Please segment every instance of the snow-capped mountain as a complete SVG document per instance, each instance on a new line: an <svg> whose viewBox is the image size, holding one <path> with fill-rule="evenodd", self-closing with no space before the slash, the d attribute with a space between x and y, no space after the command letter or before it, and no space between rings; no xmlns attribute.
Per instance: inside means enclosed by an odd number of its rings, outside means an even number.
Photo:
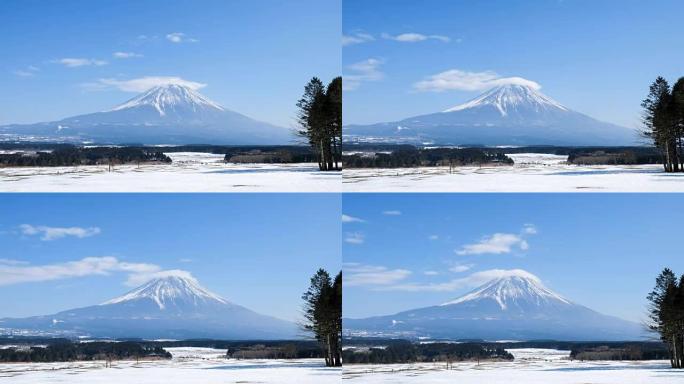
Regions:
<svg viewBox="0 0 684 384"><path fill-rule="evenodd" d="M257 313L227 300L205 289L191 276L173 274L156 278L121 296L97 305L60 312L52 315L31 317L22 319L0 319L0 328L19 330L27 332L73 335L84 335L94 337L144 338L151 339L163 338L176 339L201 338L234 339L287 339L298 338L299 333L294 323Z"/></svg>
<svg viewBox="0 0 684 384"><path fill-rule="evenodd" d="M350 335L420 337L459 339L516 340L548 339L563 340L638 340L644 337L640 324L601 314L567 299L545 287L537 277L523 270L512 270L507 275L495 279L454 300L438 305L402 312L388 316L381 316L363 319L344 319L345 333Z"/></svg>
<svg viewBox="0 0 684 384"><path fill-rule="evenodd" d="M0 126L0 139L17 139L38 141L43 140L76 142L166 144L253 144L257 145L276 144L287 144L292 142L292 136L288 129L255 120L227 109L190 88L182 85L170 84L155 87L107 111L70 117L59 121L24 125L14 125Z"/></svg>
<svg viewBox="0 0 684 384"><path fill-rule="evenodd" d="M467 102L436 113L411 117L400 121L367 125L352 125L344 127L344 133L350 141L426 143L448 145L485 145L489 146L506 145L552 145L585 146L598 145L605 146L638 145L636 133L630 129L599 121L568 108L530 86L524 85L508 84L496 87Z"/></svg>

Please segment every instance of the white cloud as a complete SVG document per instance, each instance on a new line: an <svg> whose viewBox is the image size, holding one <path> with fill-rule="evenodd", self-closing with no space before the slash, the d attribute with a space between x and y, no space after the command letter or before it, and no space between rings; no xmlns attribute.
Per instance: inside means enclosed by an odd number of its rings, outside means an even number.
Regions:
<svg viewBox="0 0 684 384"><path fill-rule="evenodd" d="M426 271L424 271L423 274L427 276L434 276L439 275L439 272L430 270Z"/></svg>
<svg viewBox="0 0 684 384"><path fill-rule="evenodd" d="M449 271L456 273L461 273L469 270L475 265L471 264L456 264L458 265L454 265L448 269L451 270Z"/></svg>
<svg viewBox="0 0 684 384"><path fill-rule="evenodd" d="M374 41L376 39L368 33L359 32L346 35L342 35L342 46L346 46Z"/></svg>
<svg viewBox="0 0 684 384"><path fill-rule="evenodd" d="M194 260L190 258L182 258L178 260L179 262L184 263L192 263Z"/></svg>
<svg viewBox="0 0 684 384"><path fill-rule="evenodd" d="M430 39L435 40L441 41L447 43L451 41L449 37L441 35L426 35L418 33L404 33L396 35L391 35L386 33L382 33L382 38L396 41L401 42L407 42L412 43L425 41Z"/></svg>
<svg viewBox="0 0 684 384"><path fill-rule="evenodd" d="M143 57L143 55L141 54L136 53L132 52L122 52L118 51L120 52L115 52L113 53L113 57L120 59L134 58L139 57Z"/></svg>
<svg viewBox="0 0 684 384"><path fill-rule="evenodd" d="M519 276L532 279L540 283L539 278L532 274L524 270L518 269L507 270L497 269L490 269L492 270L479 271L462 278L453 279L449 281L438 283L407 283L390 285L376 288L381 290L396 291L419 292L451 292L466 288L473 288L481 285L494 279L510 276Z"/></svg>
<svg viewBox="0 0 684 384"><path fill-rule="evenodd" d="M525 224L519 234L505 233L497 233L482 237L480 241L476 243L465 245L459 250L455 251L459 255L499 254L510 253L517 249L524 251L529 249L529 245L526 239L527 236L535 235L537 231L536 227L531 224Z"/></svg>
<svg viewBox="0 0 684 384"><path fill-rule="evenodd" d="M439 236L437 235L431 235L427 238L430 240L435 241L433 240L438 240L439 238Z"/></svg>
<svg viewBox="0 0 684 384"><path fill-rule="evenodd" d="M41 71L38 67L31 65L23 69L21 69L13 71L12 73L20 77L31 77L35 76L36 72Z"/></svg>
<svg viewBox="0 0 684 384"><path fill-rule="evenodd" d="M361 233L356 232L352 233L347 233L344 239L344 241L350 244L359 245L364 243L365 241L365 236Z"/></svg>
<svg viewBox="0 0 684 384"><path fill-rule="evenodd" d="M102 231L97 227L89 227L85 228L81 227L59 227L39 226L35 226L27 224L23 224L19 226L22 234L29 236L36 235L40 235L42 241L49 241L71 236L79 238L83 238L93 236L98 234Z"/></svg>
<svg viewBox="0 0 684 384"><path fill-rule="evenodd" d="M116 89L127 92L133 92L138 93L146 91L156 86L175 84L189 87L194 90L200 89L206 86L206 84L183 79L179 77L151 76L126 80L121 80L110 78L103 78L99 79L95 82L81 84L82 87L89 90L93 90Z"/></svg>
<svg viewBox="0 0 684 384"><path fill-rule="evenodd" d="M0 264L0 285L7 285L34 282L40 282L95 275L107 275L114 272L121 272L130 273L131 276L140 274L145 275L159 271L159 267L153 264L120 262L116 257L89 257L74 261L36 266L26 265L8 265Z"/></svg>
<svg viewBox="0 0 684 384"><path fill-rule="evenodd" d="M383 266L377 266L354 263L345 263L343 266L344 286L380 286L394 284L406 278L411 275L411 271L403 269L389 269Z"/></svg>
<svg viewBox="0 0 684 384"><path fill-rule="evenodd" d="M80 58L63 58L61 59L53 60L52 63L58 63L71 68L86 66L100 66L108 64L108 62L103 60L96 59Z"/></svg>
<svg viewBox="0 0 684 384"><path fill-rule="evenodd" d="M511 84L529 86L537 90L541 88L541 85L533 81L518 77L502 77L492 71L474 72L470 72L457 69L453 69L430 76L426 79L413 84L414 89L421 91L426 91L439 92L451 90L474 91L483 91L497 86Z"/></svg>
<svg viewBox="0 0 684 384"><path fill-rule="evenodd" d="M394 216L398 216L402 214L402 212L398 210L387 210L382 212L383 215Z"/></svg>
<svg viewBox="0 0 684 384"><path fill-rule="evenodd" d="M384 77L384 73L379 70L380 67L385 61L375 58L370 58L363 61L352 64L346 67L351 73L343 75L343 84L344 90L351 91L359 88L362 83L382 80Z"/></svg>
<svg viewBox="0 0 684 384"><path fill-rule="evenodd" d="M28 262L24 261L9 259L4 258L0 258L0 264L11 265L25 265L29 264Z"/></svg>
<svg viewBox="0 0 684 384"><path fill-rule="evenodd" d="M362 222L366 222L364 220L356 217L351 216L344 214L342 214L342 223Z"/></svg>
<svg viewBox="0 0 684 384"><path fill-rule="evenodd" d="M492 234L494 235L485 236L477 243L465 245L459 250L455 252L459 255L499 254L510 253L516 246L522 250L528 249L527 242L520 236L515 234L499 233Z"/></svg>
<svg viewBox="0 0 684 384"><path fill-rule="evenodd" d="M191 43L198 42L199 40L189 37L184 33L178 32L173 32L175 33L170 33L166 35L166 39L174 43L183 43L187 42Z"/></svg>
<svg viewBox="0 0 684 384"><path fill-rule="evenodd" d="M180 277L192 280L196 282L196 280L189 271L181 270L176 269L174 270L152 271L145 271L129 275L128 279L126 280L125 285L132 287L136 287L141 285L153 279L157 278L161 278L173 276Z"/></svg>
<svg viewBox="0 0 684 384"><path fill-rule="evenodd" d="M523 227L523 233L526 234L532 235L537 234L537 230L535 226L532 224L525 224Z"/></svg>

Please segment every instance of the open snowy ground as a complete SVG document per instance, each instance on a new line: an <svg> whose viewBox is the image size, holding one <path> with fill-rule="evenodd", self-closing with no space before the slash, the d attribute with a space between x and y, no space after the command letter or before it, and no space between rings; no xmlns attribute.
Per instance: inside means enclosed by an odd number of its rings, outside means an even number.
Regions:
<svg viewBox="0 0 684 384"><path fill-rule="evenodd" d="M173 159L171 164L130 165L115 166L112 172L108 172L108 166L42 167L0 168L0 192L341 192L341 172L319 172L317 164L223 164L223 155L184 152L166 154Z"/></svg>
<svg viewBox="0 0 684 384"><path fill-rule="evenodd" d="M515 384L519 383L532 384L577 384L581 383L602 384L621 384L640 383L659 384L684 383L684 371L670 369L668 361L641 361L637 362L621 361L609 362L605 361L589 362L572 361L568 359L569 351L561 351L538 349L509 349L516 359L511 362L485 362L478 364L474 362L454 363L452 370L446 370L443 363L376 365L346 365L343 370L343 380L350 384L355 383L371 384L382 383L395 383L410 384L417 383L502 384Z"/></svg>
<svg viewBox="0 0 684 384"><path fill-rule="evenodd" d="M566 156L539 154L508 154L515 162L514 166L456 167L453 173L449 173L449 167L381 169L344 169L343 174L343 192L575 192L579 191L596 192L684 192L684 174L665 174L660 165L607 166L582 166L566 164Z"/></svg>
<svg viewBox="0 0 684 384"><path fill-rule="evenodd" d="M135 362L136 361L115 361L112 368L105 368L104 361L63 363L38 363L0 364L0 383L24 384L53 383L85 384L116 383L155 384L194 384L237 383L320 384L339 383L341 369L325 368L321 359L275 360L228 360L223 358L226 350L203 348L166 348L173 356L172 360Z"/></svg>

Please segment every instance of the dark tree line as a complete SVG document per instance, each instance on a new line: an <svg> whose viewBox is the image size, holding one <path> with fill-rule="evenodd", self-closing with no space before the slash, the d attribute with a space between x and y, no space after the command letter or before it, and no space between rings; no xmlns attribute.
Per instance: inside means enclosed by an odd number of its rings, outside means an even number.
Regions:
<svg viewBox="0 0 684 384"><path fill-rule="evenodd" d="M662 341L667 344L672 368L684 368L684 274L678 279L672 270L665 268L656 279L656 285L652 292L646 297L650 303L649 307L650 329L658 333Z"/></svg>
<svg viewBox="0 0 684 384"><path fill-rule="evenodd" d="M342 274L341 270L333 280L328 272L320 268L310 280L310 288L301 296L304 301L304 315L306 322L303 326L305 330L312 332L320 343L324 352L326 365L338 367L342 365L341 341L342 331Z"/></svg>
<svg viewBox="0 0 684 384"><path fill-rule="evenodd" d="M301 128L297 133L302 137L306 138L309 144L318 156L319 169L323 171L340 170L342 145L342 77L336 77L326 87L319 78L314 77L307 84L302 98L297 103L298 111L298 121Z"/></svg>
<svg viewBox="0 0 684 384"><path fill-rule="evenodd" d="M77 361L100 360L126 360L146 358L171 359L171 354L159 346L148 346L134 342L97 342L85 343L62 342L42 347L10 348L0 349L0 362L60 362Z"/></svg>
<svg viewBox="0 0 684 384"><path fill-rule="evenodd" d="M345 363L350 364L390 364L424 362L448 362L491 359L513 360L513 356L501 347L485 345L478 343L437 343L421 344L408 341L401 341L391 343L383 347L357 348L344 349L343 355Z"/></svg>
<svg viewBox="0 0 684 384"><path fill-rule="evenodd" d="M91 148L77 147L60 147L50 152L38 152L30 154L26 153L0 154L0 166L65 166L88 165L117 164L132 164L144 162L153 162L170 163L171 159L162 152L157 149L149 149L133 147L95 147Z"/></svg>
<svg viewBox="0 0 684 384"><path fill-rule="evenodd" d="M650 139L655 146L660 149L664 168L666 172L684 172L684 77L680 78L671 88L664 77L658 77L650 86L648 95L641 104L644 109L642 120L645 127L644 136Z"/></svg>
<svg viewBox="0 0 684 384"><path fill-rule="evenodd" d="M389 153L378 152L373 154L363 155L356 154L343 156L344 168L390 168L409 167L432 166L458 166L480 164L498 164L513 165L513 160L502 153L494 153L477 148L432 148L428 149L408 148L404 147L393 151Z"/></svg>

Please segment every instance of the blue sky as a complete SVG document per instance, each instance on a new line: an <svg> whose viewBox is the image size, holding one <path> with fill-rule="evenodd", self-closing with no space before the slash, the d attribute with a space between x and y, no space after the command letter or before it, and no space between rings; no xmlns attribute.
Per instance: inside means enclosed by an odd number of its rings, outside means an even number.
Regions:
<svg viewBox="0 0 684 384"><path fill-rule="evenodd" d="M142 1L124 0L78 1L5 0L0 3L0 46L3 50L0 71L0 124L50 121L78 114L106 110L132 97L146 84L154 84L152 77L175 77L203 85L200 92L228 108L255 118L288 127L293 126L296 103L307 81L314 75L327 81L340 74L341 52L339 44L341 29L341 1L285 0L233 1L213 0Z"/></svg>
<svg viewBox="0 0 684 384"><path fill-rule="evenodd" d="M3 299L0 308L0 318L45 314L78 307L97 304L125 293L157 271L178 269L190 272L206 289L258 312L292 320L298 319L301 308L301 294L307 289L310 277L320 266L335 274L341 268L340 239L340 196L333 194L120 194L20 195L0 195L0 295Z"/></svg>
<svg viewBox="0 0 684 384"><path fill-rule="evenodd" d="M656 275L666 266L680 274L684 273L681 240L672 230L681 226L681 213L668 207L680 206L684 200L679 194L383 194L346 194L343 198L343 216L344 315L352 318L394 313L403 310L439 304L459 296L497 275L498 270L523 269L539 277L546 286L569 299L603 313L638 321L645 318L646 296L654 284Z"/></svg>
<svg viewBox="0 0 684 384"><path fill-rule="evenodd" d="M521 77L541 85L541 91L567 106L596 118L632 128L639 124L640 104L656 76L661 75L673 82L683 75L684 49L681 37L681 15L684 10L684 2L673 0L648 2L633 0L614 1L560 0L511 1L505 0L471 1L438 0L418 1L404 0L384 1L344 0L343 5L343 31L346 41L343 51L343 69L347 90L344 97L345 124L391 121L415 115L440 111L461 103L483 92L494 79ZM439 86L421 87L420 81L443 80Z"/></svg>

